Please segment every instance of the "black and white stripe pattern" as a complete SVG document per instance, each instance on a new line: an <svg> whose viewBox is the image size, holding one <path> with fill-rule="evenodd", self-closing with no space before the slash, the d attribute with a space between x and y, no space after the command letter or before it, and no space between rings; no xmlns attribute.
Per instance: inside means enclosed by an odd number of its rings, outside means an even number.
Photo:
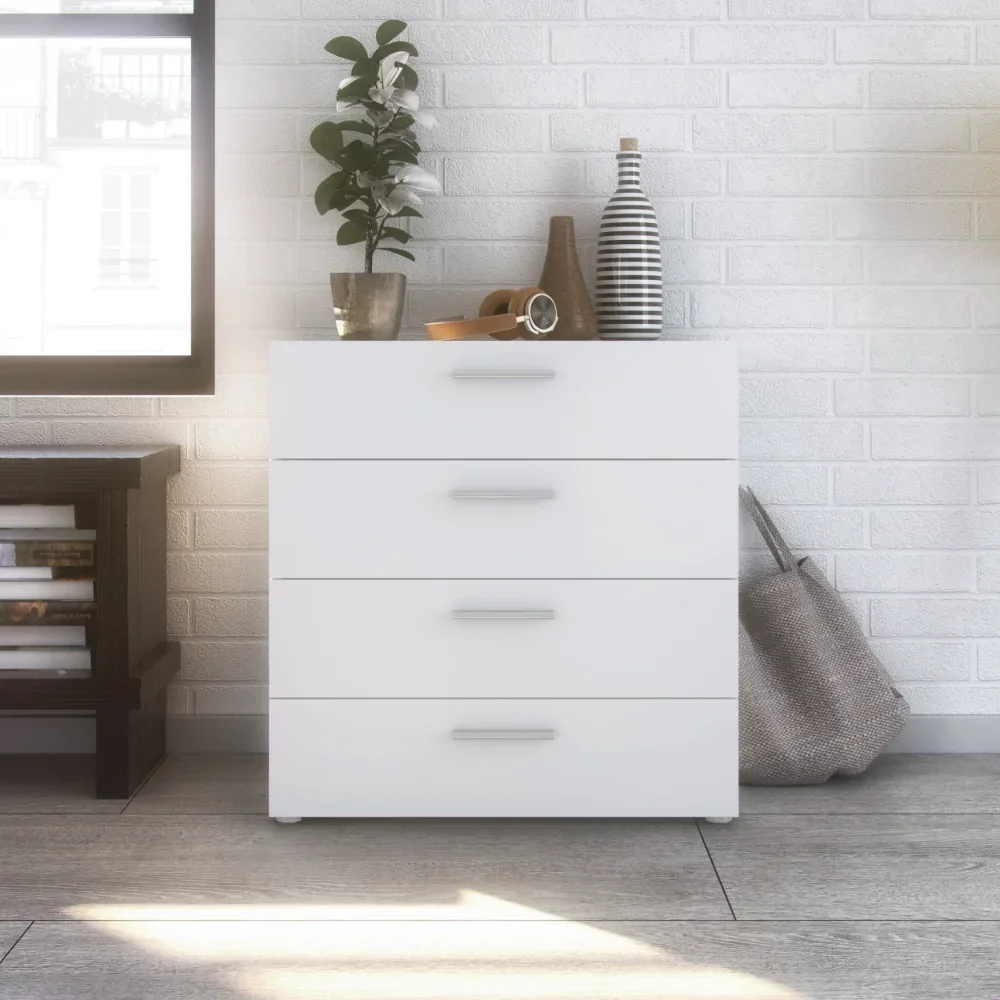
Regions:
<svg viewBox="0 0 1000 1000"><path fill-rule="evenodd" d="M657 339L662 331L663 285L661 249L655 210L639 187L641 153L627 151L618 153L618 188L606 206L601 221L598 245L596 310L600 337L604 339Z"/></svg>

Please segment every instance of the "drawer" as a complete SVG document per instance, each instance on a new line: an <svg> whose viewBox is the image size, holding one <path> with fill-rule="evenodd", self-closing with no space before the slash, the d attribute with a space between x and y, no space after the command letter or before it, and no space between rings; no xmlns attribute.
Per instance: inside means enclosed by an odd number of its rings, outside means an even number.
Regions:
<svg viewBox="0 0 1000 1000"><path fill-rule="evenodd" d="M285 342L270 345L270 448L272 458L451 458L735 458L737 454L737 363L734 343L653 341L644 343L577 342L373 343Z"/></svg>
<svg viewBox="0 0 1000 1000"><path fill-rule="evenodd" d="M270 704L270 814L277 816L386 817L648 817L737 815L737 702L733 700L272 700Z"/></svg>
<svg viewBox="0 0 1000 1000"><path fill-rule="evenodd" d="M270 562L272 578L735 578L737 567L737 466L735 462L615 461L454 462L450 461L283 461L270 463Z"/></svg>
<svg viewBox="0 0 1000 1000"><path fill-rule="evenodd" d="M735 581L585 580L491 581L277 580L270 590L271 697L436 698L604 698L737 697L737 585Z"/></svg>

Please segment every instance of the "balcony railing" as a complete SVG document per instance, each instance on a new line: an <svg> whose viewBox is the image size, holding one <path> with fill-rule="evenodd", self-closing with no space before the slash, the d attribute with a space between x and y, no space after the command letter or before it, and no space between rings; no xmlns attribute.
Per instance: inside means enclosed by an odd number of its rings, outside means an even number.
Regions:
<svg viewBox="0 0 1000 1000"><path fill-rule="evenodd" d="M0 163L25 163L41 161L43 148L42 129L42 109L38 107L0 107Z"/></svg>

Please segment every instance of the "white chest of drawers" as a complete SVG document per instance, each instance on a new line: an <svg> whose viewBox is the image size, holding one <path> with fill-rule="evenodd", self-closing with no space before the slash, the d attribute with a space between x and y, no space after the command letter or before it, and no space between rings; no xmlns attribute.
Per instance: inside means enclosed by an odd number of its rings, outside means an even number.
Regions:
<svg viewBox="0 0 1000 1000"><path fill-rule="evenodd" d="M277 817L608 817L735 816L737 809L737 369L733 344L659 342L275 343L271 355L270 577L270 815Z"/></svg>

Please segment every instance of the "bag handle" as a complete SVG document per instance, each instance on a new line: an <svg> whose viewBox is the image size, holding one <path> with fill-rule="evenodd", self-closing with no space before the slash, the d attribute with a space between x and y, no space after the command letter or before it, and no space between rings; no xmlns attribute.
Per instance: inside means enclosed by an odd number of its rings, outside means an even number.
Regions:
<svg viewBox="0 0 1000 1000"><path fill-rule="evenodd" d="M766 509L749 487L741 486L739 490L740 499L753 520L759 532L772 554L781 570L787 572L795 567L796 561L784 538L771 518Z"/></svg>

